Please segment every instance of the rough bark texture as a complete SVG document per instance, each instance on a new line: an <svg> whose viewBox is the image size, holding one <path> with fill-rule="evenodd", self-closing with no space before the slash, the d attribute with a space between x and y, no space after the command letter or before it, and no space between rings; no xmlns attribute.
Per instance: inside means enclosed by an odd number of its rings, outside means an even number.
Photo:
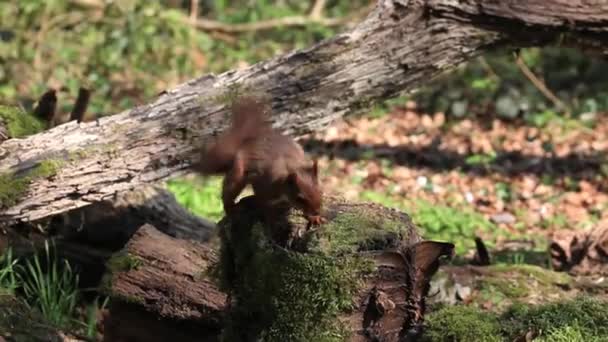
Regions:
<svg viewBox="0 0 608 342"><path fill-rule="evenodd" d="M231 300L222 338L227 341L315 341L327 338L332 341L409 341L404 336L419 332L424 318L427 279L422 279L404 257L411 247L422 240L407 214L372 203L349 203L335 197L327 196L323 215L329 220L327 224L298 238L296 232L305 230L306 222L298 213L292 212L286 217L280 216L271 224L262 224L252 197L245 198L238 203L235 215L220 222L222 236L221 273L222 286L230 293ZM430 257L435 263L439 256L451 253L452 245L447 243L448 249ZM286 236L291 236L290 249L281 248ZM404 254L394 254L397 249Z"/></svg>
<svg viewBox="0 0 608 342"><path fill-rule="evenodd" d="M148 312L173 323L186 322L194 327L198 325L198 333L219 328L227 296L219 290L209 278L210 267L217 261L216 254L209 246L193 241L175 239L164 234L149 225L143 225L133 236L123 250L117 253L107 262L108 270L102 283L102 287L117 303L128 303L144 309Z"/></svg>
<svg viewBox="0 0 608 342"><path fill-rule="evenodd" d="M232 86L239 86L244 92L258 92L272 100L274 125L295 136L323 128L337 118L368 106L372 101L390 98L401 92L413 89L435 76L492 47L509 44L520 46L551 43L560 38L569 42L584 41L587 46L595 44L604 52L608 25L608 6L604 1L526 0L381 0L369 16L352 30L308 48L256 64L244 70L200 77L169 90L147 105L90 123L71 122L23 140L9 140L0 145L7 154L0 157L0 174L22 176L43 160L56 159L65 161L50 175L28 179L29 186L10 207L0 206L0 223L16 220L35 220L108 198L118 191L131 189L143 183L157 181L180 173L190 165L194 150L227 125L226 107L217 97L225 95Z"/></svg>

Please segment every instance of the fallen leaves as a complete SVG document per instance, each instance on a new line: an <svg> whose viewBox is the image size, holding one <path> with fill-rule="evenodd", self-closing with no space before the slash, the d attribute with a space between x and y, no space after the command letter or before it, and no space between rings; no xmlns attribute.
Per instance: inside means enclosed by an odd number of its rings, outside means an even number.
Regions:
<svg viewBox="0 0 608 342"><path fill-rule="evenodd" d="M321 156L322 184L330 191L336 191L351 199L359 198L363 191L373 191L400 199L421 199L451 207L470 206L503 229L511 232L548 234L557 229L581 227L608 221L608 200L606 175L602 174L608 146L608 121L599 121L593 129L574 129L551 123L543 128L521 126L490 118L486 121L466 119L449 123L443 113L423 114L414 112L415 104L409 103L403 108L398 108L391 113L378 118L353 118L340 121L322 133L316 134L304 143L308 150Z"/></svg>

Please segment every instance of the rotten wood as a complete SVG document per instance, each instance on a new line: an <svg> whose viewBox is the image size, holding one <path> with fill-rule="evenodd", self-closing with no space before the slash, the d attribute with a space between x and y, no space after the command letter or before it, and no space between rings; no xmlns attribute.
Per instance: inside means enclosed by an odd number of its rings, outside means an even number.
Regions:
<svg viewBox="0 0 608 342"><path fill-rule="evenodd" d="M208 245L193 241L173 238L159 231L151 225L143 225L133 236L124 249L112 257L108 262L108 270L102 286L114 302L133 304L158 317L173 322L187 322L194 323L202 329L217 329L220 325L226 301L226 297L209 278L210 267L218 260L216 254Z"/></svg>
<svg viewBox="0 0 608 342"><path fill-rule="evenodd" d="M567 272L573 275L608 275L608 225L602 225L590 230L578 231L566 230L558 231L552 234L549 249L553 270Z"/></svg>
<svg viewBox="0 0 608 342"><path fill-rule="evenodd" d="M386 99L416 88L436 76L485 51L501 46L524 46L550 44L559 40L574 43L581 39L588 47L592 41L598 46L606 46L608 30L608 5L605 1L527 0L494 1L490 0L380 0L365 20L351 30L307 48L286 54L241 70L197 78L166 91L148 104L89 123L70 122L28 138L4 141L1 146L7 153L0 157L0 173L23 175L43 160L54 159L69 160L51 177L34 179L25 194L10 208L0 208L0 224L21 220L37 220L109 198L116 192L132 189L144 183L159 181L182 173L192 164L195 150L228 125L227 107L218 99L234 86L239 86L246 92L258 92L269 98L273 109L273 124L286 133L298 136L324 128L337 118L369 107L374 101Z"/></svg>

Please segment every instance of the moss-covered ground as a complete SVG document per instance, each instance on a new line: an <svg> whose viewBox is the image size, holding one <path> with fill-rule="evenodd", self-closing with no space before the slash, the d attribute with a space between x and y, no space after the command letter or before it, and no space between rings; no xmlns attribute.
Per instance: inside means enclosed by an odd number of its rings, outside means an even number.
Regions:
<svg viewBox="0 0 608 342"><path fill-rule="evenodd" d="M608 341L608 302L595 298L583 295L571 299L538 305L514 304L502 313L497 313L472 306L466 305L447 306L432 312L428 315L425 336L425 341L478 341L482 342L505 341L513 341L527 334L536 336L537 341L571 342L594 341Z"/></svg>

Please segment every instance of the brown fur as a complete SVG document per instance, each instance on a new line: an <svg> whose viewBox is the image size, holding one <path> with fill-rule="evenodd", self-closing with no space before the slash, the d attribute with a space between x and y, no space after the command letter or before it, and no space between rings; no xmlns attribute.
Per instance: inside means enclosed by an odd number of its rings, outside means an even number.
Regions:
<svg viewBox="0 0 608 342"><path fill-rule="evenodd" d="M300 145L291 138L272 129L269 123L265 121L264 105L253 98L243 98L236 101L232 108L232 126L217 138L216 142L204 150L200 162L194 168L202 174L224 174L222 197L225 211L228 215L234 205L234 201L247 185L251 184L258 202L267 208L283 206L287 204L301 209L311 224L319 224L324 221L320 216L322 197L318 182L318 163L309 159Z"/></svg>

